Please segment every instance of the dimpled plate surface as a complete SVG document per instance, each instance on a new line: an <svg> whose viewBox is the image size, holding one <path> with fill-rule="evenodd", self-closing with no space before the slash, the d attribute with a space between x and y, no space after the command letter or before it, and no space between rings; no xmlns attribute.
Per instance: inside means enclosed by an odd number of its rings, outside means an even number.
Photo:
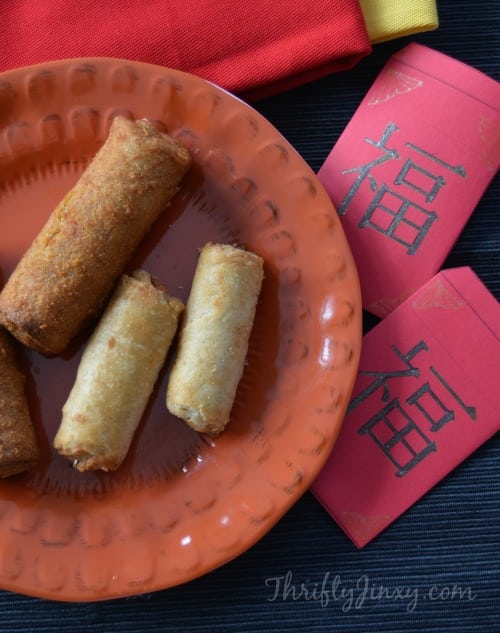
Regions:
<svg viewBox="0 0 500 633"><path fill-rule="evenodd" d="M201 79L165 68L113 59L79 59L54 62L0 74L0 272L4 282L60 198L75 182L106 136L111 120L118 114L136 119L147 117L184 143L194 155L194 165L172 205L164 213L133 258L130 267L142 266L165 282L172 293L186 300L199 249L208 240L239 244L261 255L265 261L265 277L249 348L248 359L227 430L215 441L200 437L166 412L163 399L169 360L159 380L125 463L116 473L78 473L50 447L60 420L60 409L72 385L85 336L79 338L65 356L48 360L28 350L19 350L27 378L27 392L42 451L41 463L35 471L0 482L0 587L54 600L87 601L136 594L174 586L199 576L239 555L265 534L309 486L324 463L337 437L356 375L361 345L361 304L356 267L332 203L312 171L272 125L243 102Z"/></svg>

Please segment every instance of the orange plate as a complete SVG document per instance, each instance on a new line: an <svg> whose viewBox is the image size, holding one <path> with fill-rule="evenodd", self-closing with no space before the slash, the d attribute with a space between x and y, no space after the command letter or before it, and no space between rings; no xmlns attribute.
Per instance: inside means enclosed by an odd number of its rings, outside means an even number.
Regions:
<svg viewBox="0 0 500 633"><path fill-rule="evenodd" d="M214 442L200 437L166 412L164 400L166 369L162 374L125 463L116 473L78 473L50 447L60 419L60 409L71 388L85 335L62 358L48 359L23 350L29 399L42 450L42 460L36 471L0 482L0 587L55 600L89 601L141 593L177 585L199 576L241 554L267 532L309 486L325 462L339 431L357 370L361 341L361 304L356 267L331 201L312 171L269 122L242 101L198 78L165 68L113 59L79 59L50 63L0 74L0 269L4 282L60 198L73 184L104 139L114 115L151 119L185 144L193 153L195 164L177 196L145 240L129 267L143 266L167 284L171 292L186 300L200 245L209 240L241 244L265 258L265 279L251 338L247 364L227 430Z"/></svg>

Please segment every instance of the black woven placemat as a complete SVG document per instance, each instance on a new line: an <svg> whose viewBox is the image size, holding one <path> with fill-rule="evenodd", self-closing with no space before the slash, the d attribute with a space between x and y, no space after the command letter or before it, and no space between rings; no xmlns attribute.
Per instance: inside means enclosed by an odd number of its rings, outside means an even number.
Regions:
<svg viewBox="0 0 500 633"><path fill-rule="evenodd" d="M73 631L77 633L159 632L248 633L304 631L310 633L388 633L392 632L459 633L500 631L499 480L500 442L497 437L485 444L368 546L358 552L314 498L307 492L269 534L241 557L202 578L173 589L137 597L92 604L57 603L0 591L0 629L1 633ZM440 27L436 31L375 46L373 54L352 71L331 76L282 95L254 104L290 141L314 170L318 169L388 57L412 40L434 47L500 79L500 3L496 0L471 1L438 0ZM496 297L500 299L500 186L498 177L484 196L444 266L470 265ZM366 328L374 323L367 317Z"/></svg>

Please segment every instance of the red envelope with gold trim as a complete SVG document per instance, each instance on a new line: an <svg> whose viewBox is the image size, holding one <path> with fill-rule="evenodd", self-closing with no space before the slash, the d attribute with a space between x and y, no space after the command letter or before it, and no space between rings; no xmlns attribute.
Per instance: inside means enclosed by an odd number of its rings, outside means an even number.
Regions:
<svg viewBox="0 0 500 633"><path fill-rule="evenodd" d="M363 547L500 428L500 401L498 397L498 383L500 372L500 306L469 267L442 271L394 311L364 337L359 373L345 420L332 454L312 487L313 493L358 547Z"/></svg>
<svg viewBox="0 0 500 633"><path fill-rule="evenodd" d="M379 75L318 173L319 177L334 202L358 265L365 309L383 318L438 271L484 191L496 173L500 162L500 84L473 68L422 45L412 43L391 58Z"/></svg>

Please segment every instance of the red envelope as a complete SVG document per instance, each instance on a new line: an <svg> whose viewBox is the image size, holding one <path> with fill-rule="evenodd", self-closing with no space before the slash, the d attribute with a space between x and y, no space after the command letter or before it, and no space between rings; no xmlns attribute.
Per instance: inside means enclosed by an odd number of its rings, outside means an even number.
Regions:
<svg viewBox="0 0 500 633"><path fill-rule="evenodd" d="M411 44L392 57L379 75L318 173L338 212L357 262L361 283L364 308L383 318L438 271L484 191L496 173L500 162L500 84L471 67L424 46Z"/></svg>
<svg viewBox="0 0 500 633"><path fill-rule="evenodd" d="M498 397L498 382L500 374L500 306L469 267L442 271L364 337L359 373L341 432L330 457L312 487L312 492L357 546L363 547L500 428L500 401Z"/></svg>
<svg viewBox="0 0 500 633"><path fill-rule="evenodd" d="M78 0L1 0L0 5L1 45L0 71L55 59L96 56L117 57L167 66L198 75L232 91L254 98L288 89L332 72L349 69L372 50L361 9L357 0L303 0L299 3L270 0L151 0L108 0L104 2L82 2Z"/></svg>

